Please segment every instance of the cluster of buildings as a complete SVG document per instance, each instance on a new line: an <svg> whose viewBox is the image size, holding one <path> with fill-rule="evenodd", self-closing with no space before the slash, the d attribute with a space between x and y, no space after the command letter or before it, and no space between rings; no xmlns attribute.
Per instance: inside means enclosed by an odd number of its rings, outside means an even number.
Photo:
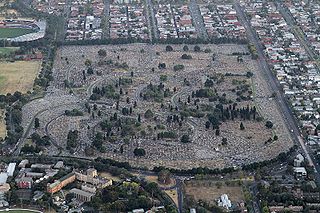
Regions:
<svg viewBox="0 0 320 213"><path fill-rule="evenodd" d="M301 29L304 34L305 38L307 38L315 52L318 54L320 53L320 6L319 2L315 1L285 1L286 5L292 16L295 19L296 23Z"/></svg>
<svg viewBox="0 0 320 213"><path fill-rule="evenodd" d="M156 11L155 16L157 23L159 35L160 39L174 38L178 38L177 30L176 30L173 16L170 4L160 4L156 6Z"/></svg>
<svg viewBox="0 0 320 213"><path fill-rule="evenodd" d="M79 203L89 202L96 193L98 189L104 188L113 184L112 180L105 179L99 176L97 170L93 168L89 168L84 172L74 170L58 179L54 180L57 176L61 176L61 172L69 171L71 169L64 165L63 161L59 161L54 164L37 164L39 163L30 164L28 160L23 160L17 165L16 163L4 164L0 164L0 208L9 206L9 204L6 200L5 194L11 190L10 186L14 183L16 187L15 191L22 191L26 190L33 193L33 198L23 198L36 201L42 198L47 193L54 194L53 199L53 203L64 208L68 207L65 198L65 194L73 194L74 199ZM61 193L58 193L66 186L76 181L78 181L77 188L68 189ZM45 186L42 191L38 191L43 186ZM62 198L59 198L59 194L63 194ZM35 188L39 189L34 191Z"/></svg>
<svg viewBox="0 0 320 213"><path fill-rule="evenodd" d="M111 4L110 7L110 38L114 39L121 38L135 38L145 40L149 39L149 32L147 23L146 12L145 8L143 4L128 5L118 4Z"/></svg>
<svg viewBox="0 0 320 213"><path fill-rule="evenodd" d="M307 172L304 166L303 167L304 159L304 158L302 154L298 154L294 160L294 174L297 179L303 179L307 176Z"/></svg>
<svg viewBox="0 0 320 213"><path fill-rule="evenodd" d="M36 10L40 12L52 14L56 15L60 15L63 13L64 9L66 3L65 0L47 0L41 1L37 0L35 1L31 1L31 7Z"/></svg>
<svg viewBox="0 0 320 213"><path fill-rule="evenodd" d="M98 174L96 169L91 168L87 170L85 174L84 174L80 172L74 171L64 176L50 184L48 184L47 188L47 192L53 194L58 192L67 185L76 181L78 181L82 182L81 189L75 188L71 189L68 193L73 193L77 199L83 202L87 202L92 200L90 199L95 195L97 188L104 188L108 186L112 185L112 180L108 180L103 178L98 177Z"/></svg>
<svg viewBox="0 0 320 213"><path fill-rule="evenodd" d="M240 22L237 16L237 13L233 5L225 4L227 5L214 5L208 4L210 5L199 5L200 10L208 36L216 38L229 38L246 39L246 31L244 27Z"/></svg>
<svg viewBox="0 0 320 213"><path fill-rule="evenodd" d="M196 38L197 36L196 30L193 21L190 10L188 5L178 5L164 4L160 4L156 6L155 12L156 10L155 16L157 23L159 35L159 39L178 38Z"/></svg>
<svg viewBox="0 0 320 213"><path fill-rule="evenodd" d="M11 189L9 179L11 179L13 178L16 165L16 163L9 163L8 165L1 163L0 166L0 208L9 206L9 203L6 201L5 194L6 193Z"/></svg>
<svg viewBox="0 0 320 213"><path fill-rule="evenodd" d="M125 5L110 5L110 37L113 38L126 38L129 36L128 29L128 24L127 9Z"/></svg>
<svg viewBox="0 0 320 213"><path fill-rule="evenodd" d="M293 33L282 15L279 11L274 3L270 2L264 2L257 0L247 0L242 4L251 20L251 25L255 30L261 42L265 48L265 53L276 76L282 86L284 93L288 98L292 105L293 110L301 122L302 127L305 132L310 135L317 135L316 127L318 123L320 103L319 89L320 83L320 77L316 62L309 58L306 50Z"/></svg>
<svg viewBox="0 0 320 213"><path fill-rule="evenodd" d="M102 18L104 14L104 4L103 0L96 0L92 1L84 0L78 0L76 1L72 1L70 7L69 16L67 21L66 40L81 40L100 39L102 38L103 30L101 26Z"/></svg>
<svg viewBox="0 0 320 213"><path fill-rule="evenodd" d="M193 20L188 5L176 6L178 5L173 5L172 7L172 11L175 22L175 24L179 39L180 38L197 38L197 35L195 27L193 23Z"/></svg>
<svg viewBox="0 0 320 213"><path fill-rule="evenodd" d="M230 4L213 5L209 4L199 4L201 15L199 20L193 20L193 13L196 11L191 11L188 4L155 3L152 10L145 5L143 1L139 0L114 0L106 2L102 0L77 0L69 2L65 0L43 1L39 1L33 0L33 7L39 11L54 14L67 16L66 40L85 40L107 38L115 39L124 38L132 38L142 40L149 40L154 27L158 32L156 36L157 39L184 38L197 38L198 34L194 22L204 22L205 28L209 37L220 38L245 39L245 29L238 20L235 8Z"/></svg>
<svg viewBox="0 0 320 213"><path fill-rule="evenodd" d="M148 28L147 19L145 15L146 13L145 9L143 5L129 5L128 8L128 16L129 32L129 36L133 38L139 38L145 40L149 39L149 32Z"/></svg>

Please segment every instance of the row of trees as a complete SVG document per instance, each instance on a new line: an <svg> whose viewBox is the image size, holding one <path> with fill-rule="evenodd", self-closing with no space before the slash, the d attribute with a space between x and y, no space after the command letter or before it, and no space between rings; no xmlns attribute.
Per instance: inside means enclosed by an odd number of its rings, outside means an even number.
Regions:
<svg viewBox="0 0 320 213"><path fill-rule="evenodd" d="M207 40L204 40L200 38L169 38L165 39L157 39L159 40L154 39L153 38L152 43L169 44L218 44L230 43L243 44L247 44L247 40L243 39L233 38L211 38ZM129 38L106 39L82 40L58 42L58 45L105 45L112 44L116 45L120 44L141 43L150 43L150 40L143 40L143 39L129 37Z"/></svg>

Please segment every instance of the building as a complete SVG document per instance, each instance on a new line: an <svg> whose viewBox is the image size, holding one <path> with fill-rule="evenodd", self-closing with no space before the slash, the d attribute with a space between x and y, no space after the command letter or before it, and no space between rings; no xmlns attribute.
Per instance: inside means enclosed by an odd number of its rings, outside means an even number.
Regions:
<svg viewBox="0 0 320 213"><path fill-rule="evenodd" d="M63 177L51 184L48 184L47 188L47 192L52 194L57 192L61 190L62 188L71 183L75 181L76 179L75 173L71 173Z"/></svg>
<svg viewBox="0 0 320 213"><path fill-rule="evenodd" d="M97 170L93 168L89 168L91 169L86 170L86 174L83 174L79 172L75 172L76 178L78 180L82 182L89 183L100 188L104 188L108 186L112 185L112 180L108 180L103 178L97 177L98 175Z"/></svg>
<svg viewBox="0 0 320 213"><path fill-rule="evenodd" d="M75 188L74 188L70 190L71 191L69 192L74 194L76 199L83 202L90 202L92 198L94 195L95 194L85 191Z"/></svg>
<svg viewBox="0 0 320 213"><path fill-rule="evenodd" d="M297 179L298 178L303 178L307 176L307 172L305 168L303 167L294 167L294 173Z"/></svg>
<svg viewBox="0 0 320 213"><path fill-rule="evenodd" d="M95 194L96 192L96 187L92 185L86 184L82 185L81 186L81 190L86 191L90 193L91 193Z"/></svg>
<svg viewBox="0 0 320 213"><path fill-rule="evenodd" d="M223 194L218 201L218 206L222 207L228 210L229 210L230 207L231 209L231 202L226 194Z"/></svg>
<svg viewBox="0 0 320 213"><path fill-rule="evenodd" d="M8 174L3 172L4 173L0 173L0 184L2 184L6 183L8 176Z"/></svg>
<svg viewBox="0 0 320 213"><path fill-rule="evenodd" d="M6 183L2 184L0 184L0 193L5 193L9 191L11 187L10 188L10 184Z"/></svg>
<svg viewBox="0 0 320 213"><path fill-rule="evenodd" d="M60 169L64 167L64 162L62 161L58 161L54 166L53 168L56 169Z"/></svg>
<svg viewBox="0 0 320 213"><path fill-rule="evenodd" d="M23 160L19 163L18 167L21 168L25 168L25 166L30 162L26 159L24 160Z"/></svg>
<svg viewBox="0 0 320 213"><path fill-rule="evenodd" d="M145 212L144 209L136 209L132 210L132 213L144 213Z"/></svg>
<svg viewBox="0 0 320 213"><path fill-rule="evenodd" d="M32 188L32 184L33 182L32 178L28 177L21 177L23 178L16 179L17 186L22 189L30 189Z"/></svg>
<svg viewBox="0 0 320 213"><path fill-rule="evenodd" d="M86 174L87 172L87 176L92 177L96 177L98 174L96 169L92 168L88 169L87 168Z"/></svg>
<svg viewBox="0 0 320 213"><path fill-rule="evenodd" d="M32 164L31 167L33 169L37 168L38 169L51 169L53 165L51 164Z"/></svg>
<svg viewBox="0 0 320 213"><path fill-rule="evenodd" d="M196 209L195 208L191 208L190 211L190 213L196 213Z"/></svg>
<svg viewBox="0 0 320 213"><path fill-rule="evenodd" d="M302 154L298 154L294 160L294 166L296 167L300 167L304 160L304 158Z"/></svg>
<svg viewBox="0 0 320 213"><path fill-rule="evenodd" d="M11 177L13 176L14 170L15 172L16 163L11 163L8 165L7 172L8 176Z"/></svg>

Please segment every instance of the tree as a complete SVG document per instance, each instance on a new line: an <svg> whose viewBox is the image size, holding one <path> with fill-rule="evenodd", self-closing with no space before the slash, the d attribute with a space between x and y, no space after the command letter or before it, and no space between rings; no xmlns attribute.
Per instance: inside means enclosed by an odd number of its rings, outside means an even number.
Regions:
<svg viewBox="0 0 320 213"><path fill-rule="evenodd" d="M173 47L169 45L166 46L166 51L169 52L173 51Z"/></svg>
<svg viewBox="0 0 320 213"><path fill-rule="evenodd" d="M251 78L253 75L253 73L249 71L246 73L246 77L249 78Z"/></svg>
<svg viewBox="0 0 320 213"><path fill-rule="evenodd" d="M171 182L171 174L169 170L161 170L158 174L158 181L162 184L170 184Z"/></svg>
<svg viewBox="0 0 320 213"><path fill-rule="evenodd" d="M101 49L98 51L98 55L101 57L105 57L107 55L106 50Z"/></svg>
<svg viewBox="0 0 320 213"><path fill-rule="evenodd" d="M167 81L167 75L161 75L160 77L160 81L165 82L163 81Z"/></svg>
<svg viewBox="0 0 320 213"><path fill-rule="evenodd" d="M216 133L215 131L216 136L219 136L220 134L220 129L216 129Z"/></svg>
<svg viewBox="0 0 320 213"><path fill-rule="evenodd" d="M207 79L205 83L205 87L213 87L214 83L211 79Z"/></svg>
<svg viewBox="0 0 320 213"><path fill-rule="evenodd" d="M158 68L161 69L166 69L166 64L164 63L159 63Z"/></svg>
<svg viewBox="0 0 320 213"><path fill-rule="evenodd" d="M227 145L227 138L223 138L222 141L222 145Z"/></svg>
<svg viewBox="0 0 320 213"><path fill-rule="evenodd" d="M207 130L208 129L209 129L211 125L211 124L208 120L205 125Z"/></svg>
<svg viewBox="0 0 320 213"><path fill-rule="evenodd" d="M87 73L89 75L95 74L94 73L93 68L90 66L89 68L88 66Z"/></svg>
<svg viewBox="0 0 320 213"><path fill-rule="evenodd" d="M78 131L76 130L72 131L69 131L67 138L67 149L70 149L71 150L77 146L78 136Z"/></svg>
<svg viewBox="0 0 320 213"><path fill-rule="evenodd" d="M184 70L182 69L184 69L184 65L178 64L173 67L174 71Z"/></svg>
<svg viewBox="0 0 320 213"><path fill-rule="evenodd" d="M187 54L183 54L181 57L181 59L187 59L185 60L192 59L192 56Z"/></svg>
<svg viewBox="0 0 320 213"><path fill-rule="evenodd" d="M242 122L240 124L240 130L244 130L245 128Z"/></svg>
<svg viewBox="0 0 320 213"><path fill-rule="evenodd" d="M135 148L134 151L134 155L137 156L145 156L146 153L144 149L142 148Z"/></svg>
<svg viewBox="0 0 320 213"><path fill-rule="evenodd" d="M152 118L154 114L153 113L149 108L145 113L144 116L146 119Z"/></svg>
<svg viewBox="0 0 320 213"><path fill-rule="evenodd" d="M201 50L201 48L197 45L195 46L194 47L194 51L196 52L200 52Z"/></svg>
<svg viewBox="0 0 320 213"><path fill-rule="evenodd" d="M276 135L274 135L273 139L274 141L278 140L278 136Z"/></svg>
<svg viewBox="0 0 320 213"><path fill-rule="evenodd" d="M189 51L189 48L186 44L183 48L183 51Z"/></svg>
<svg viewBox="0 0 320 213"><path fill-rule="evenodd" d="M85 65L87 66L91 66L92 62L91 60L87 59L86 58Z"/></svg>
<svg viewBox="0 0 320 213"><path fill-rule="evenodd" d="M273 123L272 122L268 120L265 125L267 128L271 129L273 127Z"/></svg>
<svg viewBox="0 0 320 213"><path fill-rule="evenodd" d="M35 118L35 129L39 128L40 126L39 118Z"/></svg>
<svg viewBox="0 0 320 213"><path fill-rule="evenodd" d="M94 147L100 150L101 150L103 141L103 136L101 132L98 132L96 135L94 140L92 144Z"/></svg>
<svg viewBox="0 0 320 213"><path fill-rule="evenodd" d="M181 142L183 143L187 143L191 142L190 139L189 135L183 135L181 138Z"/></svg>

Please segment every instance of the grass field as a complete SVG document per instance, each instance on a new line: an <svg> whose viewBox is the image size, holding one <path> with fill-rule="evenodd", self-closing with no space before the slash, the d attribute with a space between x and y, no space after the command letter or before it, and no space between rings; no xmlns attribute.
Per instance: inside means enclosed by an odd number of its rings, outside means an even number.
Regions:
<svg viewBox="0 0 320 213"><path fill-rule="evenodd" d="M234 184L232 187L231 185L227 186L224 182L208 181L192 181L187 184L185 188L187 196L188 195L189 195L193 196L196 201L203 200L211 204L215 204L217 199L223 194L227 194L232 203L233 202L239 202L244 200L244 194L241 186ZM219 182L219 186L216 184Z"/></svg>
<svg viewBox="0 0 320 213"><path fill-rule="evenodd" d="M177 207L178 205L178 195L176 190L175 189L173 190L165 190L164 192L173 200Z"/></svg>
<svg viewBox="0 0 320 213"><path fill-rule="evenodd" d="M30 33L34 32L34 31L30 29L14 28L0 28L0 38L12 38L16 37Z"/></svg>
<svg viewBox="0 0 320 213"><path fill-rule="evenodd" d="M6 135L7 131L6 130L6 126L4 118L5 118L5 110L2 110L1 108L0 113L0 137L4 139Z"/></svg>
<svg viewBox="0 0 320 213"><path fill-rule="evenodd" d="M13 63L7 62L1 62L0 65L1 69L0 70L0 94L14 93L15 91L19 91L23 93L25 93L33 88L33 83L40 69L40 65L41 65L40 61L18 61Z"/></svg>
<svg viewBox="0 0 320 213"><path fill-rule="evenodd" d="M0 47L0 55L6 55L10 54L10 53L15 51L19 49L20 48L14 47Z"/></svg>

